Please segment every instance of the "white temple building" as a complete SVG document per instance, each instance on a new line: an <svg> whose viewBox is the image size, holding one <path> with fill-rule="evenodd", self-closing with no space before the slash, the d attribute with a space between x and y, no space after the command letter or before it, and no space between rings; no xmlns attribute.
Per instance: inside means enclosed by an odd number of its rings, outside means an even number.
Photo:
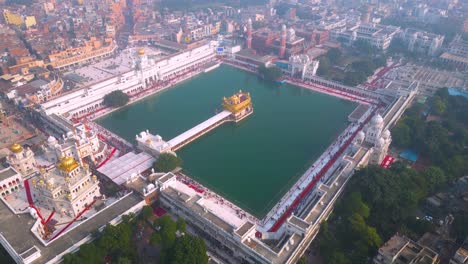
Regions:
<svg viewBox="0 0 468 264"><path fill-rule="evenodd" d="M9 164L17 171L21 174L25 176L31 175L37 171L36 166L36 160L33 151L29 148L24 148L18 144L13 144L10 148L11 154L6 158Z"/></svg>
<svg viewBox="0 0 468 264"><path fill-rule="evenodd" d="M381 115L377 114L371 120L366 126L363 131L360 131L357 135L354 144L363 145L367 145L371 150L369 159L369 163L374 164L381 164L381 163L387 154L389 147L391 143L391 135L389 130L387 129L384 130L384 121Z"/></svg>
<svg viewBox="0 0 468 264"><path fill-rule="evenodd" d="M77 215L87 207L91 205L95 199L101 196L99 182L96 176L92 175L87 164L77 162L72 156L62 158L55 168L48 171L42 169L40 175L32 180L33 190L33 196L40 206L50 210L55 211L61 215L66 215L72 217Z"/></svg>
<svg viewBox="0 0 468 264"><path fill-rule="evenodd" d="M47 139L47 143L42 146L43 156L49 163L57 163L61 157L67 157L71 156L76 160L85 159L83 158L89 157L90 161L95 162L105 157L106 145L99 141L97 134L93 131L88 129L82 124L74 127L74 132L69 132L65 135L62 136L62 140L60 143L55 137L51 136Z"/></svg>

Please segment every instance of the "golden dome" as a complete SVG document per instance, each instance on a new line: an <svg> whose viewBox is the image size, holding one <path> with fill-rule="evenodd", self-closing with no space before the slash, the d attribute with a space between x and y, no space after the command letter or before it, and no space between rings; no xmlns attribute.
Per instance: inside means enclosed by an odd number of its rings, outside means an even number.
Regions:
<svg viewBox="0 0 468 264"><path fill-rule="evenodd" d="M137 53L139 53L137 54L141 56L145 54L145 50L142 48L140 48Z"/></svg>
<svg viewBox="0 0 468 264"><path fill-rule="evenodd" d="M15 153L19 153L23 150L22 146L16 143L14 144L10 147L10 150Z"/></svg>
<svg viewBox="0 0 468 264"><path fill-rule="evenodd" d="M79 164L73 159L75 158L68 156L70 157L66 157L62 158L58 166L61 170L68 172L72 171L73 170L79 166Z"/></svg>

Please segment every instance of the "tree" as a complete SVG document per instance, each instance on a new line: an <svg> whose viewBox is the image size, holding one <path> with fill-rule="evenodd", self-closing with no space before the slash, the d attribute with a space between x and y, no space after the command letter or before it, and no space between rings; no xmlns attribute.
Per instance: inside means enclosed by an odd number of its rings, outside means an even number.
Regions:
<svg viewBox="0 0 468 264"><path fill-rule="evenodd" d="M406 148L410 146L411 142L411 131L407 124L402 123L404 122L399 122L392 130L392 140L394 144L400 147Z"/></svg>
<svg viewBox="0 0 468 264"><path fill-rule="evenodd" d="M178 238L175 243L172 253L169 258L171 263L176 264L204 264L208 263L208 258L207 253L206 255L207 250L205 242L201 238L188 235L185 235Z"/></svg>
<svg viewBox="0 0 468 264"><path fill-rule="evenodd" d="M115 90L117 91L113 91L110 93L105 95L104 97L103 104L109 107L120 107L126 105L129 101L129 97L127 94L120 90Z"/></svg>
<svg viewBox="0 0 468 264"><path fill-rule="evenodd" d="M168 172L172 171L178 167L182 164L182 160L178 157L172 154L168 153L161 153L157 158L157 159L153 165L154 169L158 172Z"/></svg>
<svg viewBox="0 0 468 264"><path fill-rule="evenodd" d="M264 21L253 21L252 24L252 28L255 30L261 28L266 26L264 25L266 25Z"/></svg>
<svg viewBox="0 0 468 264"><path fill-rule="evenodd" d="M163 246L167 249L171 248L174 244L176 237L176 233L175 235L177 228L176 223L171 219L169 215L164 215L164 216L155 220L154 224L159 231L159 235L160 235Z"/></svg>
<svg viewBox="0 0 468 264"><path fill-rule="evenodd" d="M367 78L365 74L366 73L361 72L350 71L346 72L345 77L343 81L344 84L350 86L355 86L364 82Z"/></svg>
<svg viewBox="0 0 468 264"><path fill-rule="evenodd" d="M152 206L146 205L142 208L141 215L141 216L143 219L147 219L153 215L153 211L151 207Z"/></svg>
<svg viewBox="0 0 468 264"><path fill-rule="evenodd" d="M389 54L404 54L408 53L407 47L404 42L401 38L393 38L389 46L388 51Z"/></svg>
<svg viewBox="0 0 468 264"><path fill-rule="evenodd" d="M359 39L353 43L353 46L361 53L365 55L372 55L377 52L377 48L373 46L368 42L360 39Z"/></svg>
<svg viewBox="0 0 468 264"><path fill-rule="evenodd" d="M329 60L332 64L338 64L340 61L342 56L342 52L337 48L332 48L328 51L327 56Z"/></svg>
<svg viewBox="0 0 468 264"><path fill-rule="evenodd" d="M444 114L446 110L447 106L443 99L442 98L438 96L434 96L432 100L430 101L432 102L431 106L434 113L438 115Z"/></svg>
<svg viewBox="0 0 468 264"><path fill-rule="evenodd" d="M184 219L180 217L179 217L176 222L177 227L177 231L178 230L182 232L185 232L186 230L186 223Z"/></svg>
<svg viewBox="0 0 468 264"><path fill-rule="evenodd" d="M328 263L341 264L351 264L350 260L347 258L346 257L344 253L340 251L335 251L333 253L328 261L330 262Z"/></svg>
<svg viewBox="0 0 468 264"><path fill-rule="evenodd" d="M320 76L327 76L329 72L330 66L330 61L328 57L321 57L319 60L319 66L317 70L317 74Z"/></svg>
<svg viewBox="0 0 468 264"><path fill-rule="evenodd" d="M425 177L428 187L429 192L433 192L444 185L445 185L446 181L446 177L442 169L438 168L440 167L431 166L431 167L426 168L422 173Z"/></svg>
<svg viewBox="0 0 468 264"><path fill-rule="evenodd" d="M281 78L282 77L282 73L281 69L275 66L271 67L267 67L263 65L261 65L260 67L259 65L258 71L259 75L264 79L268 81L275 81Z"/></svg>

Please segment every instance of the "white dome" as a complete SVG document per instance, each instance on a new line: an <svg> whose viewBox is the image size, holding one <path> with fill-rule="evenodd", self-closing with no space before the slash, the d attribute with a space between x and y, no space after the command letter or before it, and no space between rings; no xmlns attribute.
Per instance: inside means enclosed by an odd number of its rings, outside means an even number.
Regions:
<svg viewBox="0 0 468 264"><path fill-rule="evenodd" d="M380 124L384 123L383 122L383 119L381 115L379 114L376 115L372 118L371 123L375 125Z"/></svg>
<svg viewBox="0 0 468 264"><path fill-rule="evenodd" d="M73 132L69 131L70 132L67 132L66 136L69 138L73 137Z"/></svg>
<svg viewBox="0 0 468 264"><path fill-rule="evenodd" d="M380 147L384 146L385 142L386 141L382 138L379 138L376 143L376 146L379 147Z"/></svg>
<svg viewBox="0 0 468 264"><path fill-rule="evenodd" d="M356 136L356 140L363 142L361 141L363 141L365 137L365 134L362 130L358 132Z"/></svg>
<svg viewBox="0 0 468 264"><path fill-rule="evenodd" d="M390 138L390 134L391 135L389 130L388 129L386 130L382 133L383 138L386 139Z"/></svg>
<svg viewBox="0 0 468 264"><path fill-rule="evenodd" d="M145 133L147 132L144 131L140 132L140 136L141 138L145 138L147 134Z"/></svg>
<svg viewBox="0 0 468 264"><path fill-rule="evenodd" d="M51 136L49 136L47 140L48 143L52 144L58 141L57 140L55 137Z"/></svg>

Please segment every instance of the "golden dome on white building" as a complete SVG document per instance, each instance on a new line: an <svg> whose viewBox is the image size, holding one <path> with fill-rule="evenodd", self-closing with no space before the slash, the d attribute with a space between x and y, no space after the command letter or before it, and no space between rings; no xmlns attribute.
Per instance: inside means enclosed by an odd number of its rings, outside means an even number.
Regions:
<svg viewBox="0 0 468 264"><path fill-rule="evenodd" d="M62 158L58 165L59 168L64 171L69 172L73 170L79 166L78 162L73 158L73 157L70 156Z"/></svg>
<svg viewBox="0 0 468 264"><path fill-rule="evenodd" d="M11 146L10 145L10 150L14 153L20 153L23 149L23 147L19 144L16 143L14 144Z"/></svg>

